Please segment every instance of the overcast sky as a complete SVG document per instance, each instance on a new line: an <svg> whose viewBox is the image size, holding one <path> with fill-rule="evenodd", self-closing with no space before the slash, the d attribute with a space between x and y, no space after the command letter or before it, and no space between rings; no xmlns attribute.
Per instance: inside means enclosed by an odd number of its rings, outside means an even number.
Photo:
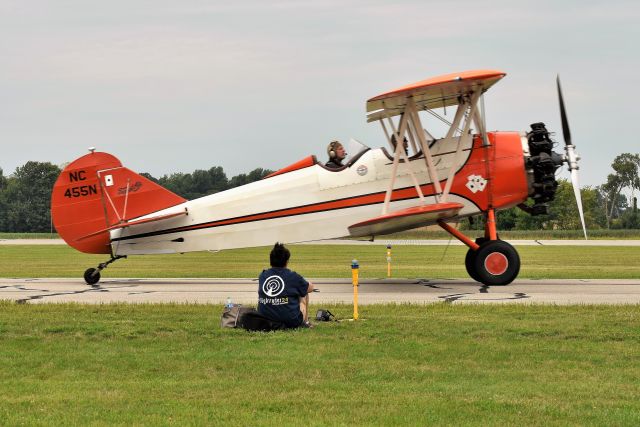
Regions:
<svg viewBox="0 0 640 427"><path fill-rule="evenodd" d="M61 165L86 153L89 145L116 155L128 168L156 175L222 166L229 176L259 167L277 169L313 153L324 159L328 141L353 137L375 148L385 143L378 124L366 124L365 100L402 85L433 76L471 69L499 69L508 75L485 96L488 129L526 131L530 123L542 121L562 139L554 77L560 73L574 142L581 156L581 184L598 185L605 181L613 157L623 152L640 152L639 125L640 3L636 1L309 1L164 1L160 0L58 1L0 0L0 165L6 176L29 160L48 161Z"/></svg>

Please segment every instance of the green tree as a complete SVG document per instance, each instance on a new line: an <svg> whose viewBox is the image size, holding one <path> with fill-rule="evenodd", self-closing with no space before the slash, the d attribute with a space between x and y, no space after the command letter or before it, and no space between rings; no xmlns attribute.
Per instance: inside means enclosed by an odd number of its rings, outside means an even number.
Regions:
<svg viewBox="0 0 640 427"><path fill-rule="evenodd" d="M513 230L516 226L517 217L519 208L511 208L506 210L497 212L496 217L496 225L499 230Z"/></svg>
<svg viewBox="0 0 640 427"><path fill-rule="evenodd" d="M233 188L263 179L266 176L272 173L273 171L266 169L261 168L257 168L247 174L240 174L233 177L229 180L228 188Z"/></svg>
<svg viewBox="0 0 640 427"><path fill-rule="evenodd" d="M141 173L140 174L140 175L146 178L155 183L158 183L159 181L149 173L145 172Z"/></svg>
<svg viewBox="0 0 640 427"><path fill-rule="evenodd" d="M5 230L6 228L5 224L6 220L7 212L7 208L5 200L5 191L4 191L7 186L7 178L3 174L2 168L0 168L0 230Z"/></svg>
<svg viewBox="0 0 640 427"><path fill-rule="evenodd" d="M581 229L582 227L574 191L571 183L562 179L558 181L558 188L554 199L550 204L549 220L554 228L568 230ZM598 194L597 190L590 187L583 187L580 191L581 195L586 227L590 229L600 228L603 218L603 213L598 203Z"/></svg>
<svg viewBox="0 0 640 427"><path fill-rule="evenodd" d="M222 167L213 167L208 170L196 170L192 173L174 173L170 175L165 175L157 180L159 184L186 199L191 200L221 191L225 190L229 183Z"/></svg>
<svg viewBox="0 0 640 427"><path fill-rule="evenodd" d="M4 169L0 168L0 192L4 190L6 188L7 184L7 179L3 174L3 170Z"/></svg>
<svg viewBox="0 0 640 427"><path fill-rule="evenodd" d="M615 172L607 176L607 182L600 187L602 198L606 212L607 228L611 228L612 219L621 214L623 210L620 204L620 199L621 193L625 188L629 188L633 193L640 188L640 155L636 154L624 153L617 156L611 165Z"/></svg>
<svg viewBox="0 0 640 427"><path fill-rule="evenodd" d="M0 222L3 227L2 231L21 232L48 232L51 226L50 211L50 202L53 185L61 171L59 167L48 162L41 162L29 161L24 166L16 168L15 172L7 181L6 187L2 192L2 218Z"/></svg>
<svg viewBox="0 0 640 427"><path fill-rule="evenodd" d="M620 218L622 227L628 229L640 229L640 213L638 210L637 202L637 198L633 196L632 208L625 211Z"/></svg>

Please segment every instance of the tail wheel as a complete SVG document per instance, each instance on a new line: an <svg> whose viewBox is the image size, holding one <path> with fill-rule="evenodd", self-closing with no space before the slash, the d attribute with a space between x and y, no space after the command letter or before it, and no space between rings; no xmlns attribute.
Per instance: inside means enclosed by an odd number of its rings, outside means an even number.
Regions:
<svg viewBox="0 0 640 427"><path fill-rule="evenodd" d="M473 270L479 282L489 286L502 286L507 285L513 281L518 275L520 268L520 259L518 254L514 247L506 242L500 240L484 241L472 257ZM468 272L470 267L467 267Z"/></svg>
<svg viewBox="0 0 640 427"><path fill-rule="evenodd" d="M97 270L99 269L94 268L90 268L85 271L84 275L84 279L87 284L91 285L95 285L100 279L100 271Z"/></svg>

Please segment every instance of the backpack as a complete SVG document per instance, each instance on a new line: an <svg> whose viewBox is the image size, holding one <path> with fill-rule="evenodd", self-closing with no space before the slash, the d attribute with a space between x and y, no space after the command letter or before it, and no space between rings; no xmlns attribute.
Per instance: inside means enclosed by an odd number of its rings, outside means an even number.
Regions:
<svg viewBox="0 0 640 427"><path fill-rule="evenodd" d="M251 307L244 307L238 304L234 304L231 308L225 307L221 317L221 328L234 328L243 327L242 323L242 319L243 315L250 312L255 311L255 309Z"/></svg>

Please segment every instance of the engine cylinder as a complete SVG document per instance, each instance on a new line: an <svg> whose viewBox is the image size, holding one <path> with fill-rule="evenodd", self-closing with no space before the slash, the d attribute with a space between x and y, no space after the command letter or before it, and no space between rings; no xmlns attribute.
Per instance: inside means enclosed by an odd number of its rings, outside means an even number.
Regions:
<svg viewBox="0 0 640 427"><path fill-rule="evenodd" d="M558 184L555 178L555 172L562 165L563 159L562 155L553 151L554 142L551 138L549 133L544 123L539 122L531 124L531 131L527 133L527 137L530 155L526 160L526 167L533 172L533 181L530 186L529 196L533 199L534 203L528 210L532 215L548 214L548 202L554 199Z"/></svg>

